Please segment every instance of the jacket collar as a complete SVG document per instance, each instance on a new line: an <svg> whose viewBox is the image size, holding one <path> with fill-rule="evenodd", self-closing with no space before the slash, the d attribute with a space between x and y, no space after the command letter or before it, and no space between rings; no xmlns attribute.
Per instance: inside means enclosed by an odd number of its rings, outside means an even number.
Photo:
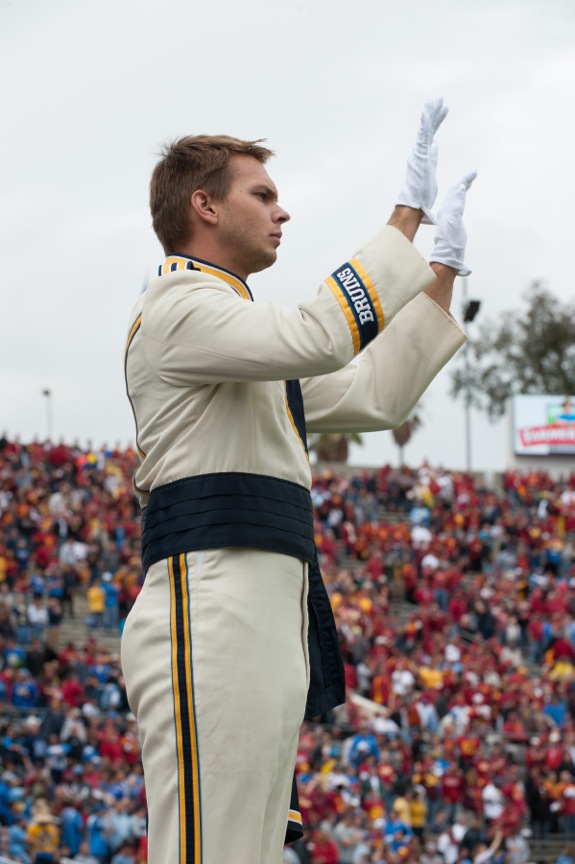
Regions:
<svg viewBox="0 0 575 864"><path fill-rule="evenodd" d="M158 269L158 276L166 275L172 272L180 270L196 270L214 276L221 279L234 289L238 295L245 299L253 301L253 296L247 284L241 279L225 269L200 259L182 255L170 255Z"/></svg>

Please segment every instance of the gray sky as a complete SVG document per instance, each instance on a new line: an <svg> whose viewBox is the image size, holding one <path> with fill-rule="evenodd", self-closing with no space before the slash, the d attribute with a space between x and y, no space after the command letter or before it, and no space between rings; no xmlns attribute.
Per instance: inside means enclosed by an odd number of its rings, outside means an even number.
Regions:
<svg viewBox="0 0 575 864"><path fill-rule="evenodd" d="M467 205L469 296L482 300L482 319L518 305L523 291L536 278L566 300L574 296L570 276L574 198L575 4L570 0L395 0L211 0L143 0L139 2L66 0L0 0L0 105L4 128L0 143L0 262L3 290L0 342L1 428L26 440L47 433L45 387L53 391L53 437L100 443L133 440L132 417L124 392L122 356L131 305L163 257L151 228L147 202L149 177L162 141L184 134L226 132L240 137L265 138L278 155L268 167L293 218L285 230L277 265L249 281L256 297L291 305L315 293L319 283L387 220L401 183L425 98L442 95L451 112L440 130L440 196L468 168L480 171ZM449 372L444 370L424 397L425 425L406 450L408 462L430 461L457 468L465 463L463 406L448 399ZM473 466L496 471L504 467L508 447L506 424L492 425L473 412ZM397 461L390 433L376 433L354 455L355 462ZM425 255L432 249L433 228L422 228L415 243ZM462 284L452 310L460 316Z"/></svg>

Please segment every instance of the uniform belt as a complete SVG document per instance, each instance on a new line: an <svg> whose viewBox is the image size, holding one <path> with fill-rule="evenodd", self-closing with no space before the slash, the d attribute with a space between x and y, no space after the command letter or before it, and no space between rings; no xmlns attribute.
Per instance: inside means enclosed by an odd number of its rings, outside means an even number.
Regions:
<svg viewBox="0 0 575 864"><path fill-rule="evenodd" d="M292 556L311 563L314 559L314 534L311 496L307 489L292 482L268 476L236 472L222 472L186 478L158 487L151 492L148 504L142 513L142 556L144 573L154 563L171 556L204 549L234 546L258 548Z"/></svg>

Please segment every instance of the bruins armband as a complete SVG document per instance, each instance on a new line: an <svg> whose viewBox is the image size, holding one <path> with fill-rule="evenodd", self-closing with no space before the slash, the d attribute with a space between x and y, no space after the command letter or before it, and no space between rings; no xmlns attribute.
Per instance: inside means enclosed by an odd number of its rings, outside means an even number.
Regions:
<svg viewBox="0 0 575 864"><path fill-rule="evenodd" d="M353 341L354 352L355 356L372 341L384 327L384 315L374 286L370 278L358 260L352 259L337 270L327 279L326 283L335 295L346 317Z"/></svg>

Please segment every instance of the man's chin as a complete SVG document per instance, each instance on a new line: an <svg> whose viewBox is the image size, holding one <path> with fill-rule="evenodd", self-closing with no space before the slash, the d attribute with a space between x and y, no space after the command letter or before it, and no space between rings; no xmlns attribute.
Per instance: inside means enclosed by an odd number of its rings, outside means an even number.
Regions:
<svg viewBox="0 0 575 864"><path fill-rule="evenodd" d="M265 256L261 256L257 262L254 262L250 271L251 273L255 273L260 272L270 267L276 262L277 258L277 252L274 250Z"/></svg>

